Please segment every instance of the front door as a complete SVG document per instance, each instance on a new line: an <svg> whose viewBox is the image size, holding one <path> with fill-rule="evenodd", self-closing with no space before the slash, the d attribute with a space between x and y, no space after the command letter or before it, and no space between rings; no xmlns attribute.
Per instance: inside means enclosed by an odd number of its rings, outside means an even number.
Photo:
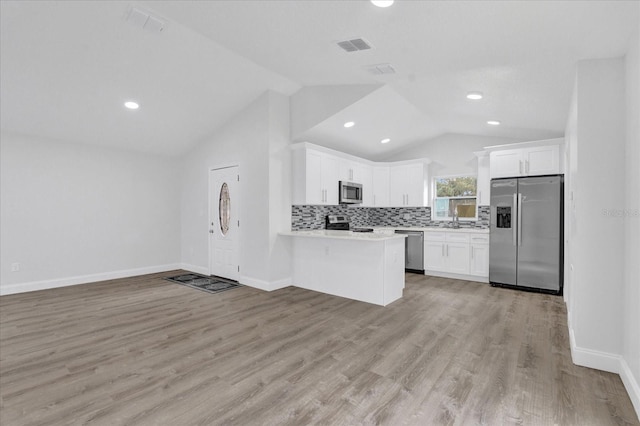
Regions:
<svg viewBox="0 0 640 426"><path fill-rule="evenodd" d="M209 222L210 248L210 259L209 263L210 274L238 281L239 271L238 255L239 241L239 211L238 207L239 193L239 172L237 166L211 170L209 178L210 215Z"/></svg>

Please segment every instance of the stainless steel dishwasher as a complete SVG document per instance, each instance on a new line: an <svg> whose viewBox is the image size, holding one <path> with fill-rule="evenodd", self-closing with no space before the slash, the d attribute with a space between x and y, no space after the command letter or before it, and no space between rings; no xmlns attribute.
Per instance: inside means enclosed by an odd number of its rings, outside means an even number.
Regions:
<svg viewBox="0 0 640 426"><path fill-rule="evenodd" d="M424 274L424 258L423 254L424 250L424 235L423 231L400 230L396 230L395 233L408 235L405 241L405 271Z"/></svg>

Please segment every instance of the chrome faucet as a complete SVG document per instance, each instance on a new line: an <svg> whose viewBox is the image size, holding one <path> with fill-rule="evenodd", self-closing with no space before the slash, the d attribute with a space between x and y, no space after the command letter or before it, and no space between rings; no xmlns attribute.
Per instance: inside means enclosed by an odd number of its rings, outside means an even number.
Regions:
<svg viewBox="0 0 640 426"><path fill-rule="evenodd" d="M451 227L454 228L459 228L459 215L456 207L453 212L453 215L451 223Z"/></svg>

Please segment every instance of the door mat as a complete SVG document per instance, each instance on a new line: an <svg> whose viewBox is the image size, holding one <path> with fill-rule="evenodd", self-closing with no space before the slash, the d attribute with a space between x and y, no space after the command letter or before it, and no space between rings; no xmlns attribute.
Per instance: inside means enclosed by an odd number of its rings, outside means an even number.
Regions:
<svg viewBox="0 0 640 426"><path fill-rule="evenodd" d="M198 274L190 273L166 278L166 280L197 289L211 293L216 293L242 286L240 284L223 278L212 276L206 276Z"/></svg>

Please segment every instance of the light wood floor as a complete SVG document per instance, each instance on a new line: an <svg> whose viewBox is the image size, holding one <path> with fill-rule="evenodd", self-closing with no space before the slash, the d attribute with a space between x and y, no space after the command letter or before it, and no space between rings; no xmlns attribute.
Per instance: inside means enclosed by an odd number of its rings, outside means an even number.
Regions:
<svg viewBox="0 0 640 426"><path fill-rule="evenodd" d="M162 280L176 272L0 297L0 425L126 424L189 425L235 424L240 425L310 424L457 425L606 425L639 424L619 376L571 364L563 298L494 288L485 284L408 275L404 298L385 308L290 287L270 293L244 287L213 295Z"/></svg>

